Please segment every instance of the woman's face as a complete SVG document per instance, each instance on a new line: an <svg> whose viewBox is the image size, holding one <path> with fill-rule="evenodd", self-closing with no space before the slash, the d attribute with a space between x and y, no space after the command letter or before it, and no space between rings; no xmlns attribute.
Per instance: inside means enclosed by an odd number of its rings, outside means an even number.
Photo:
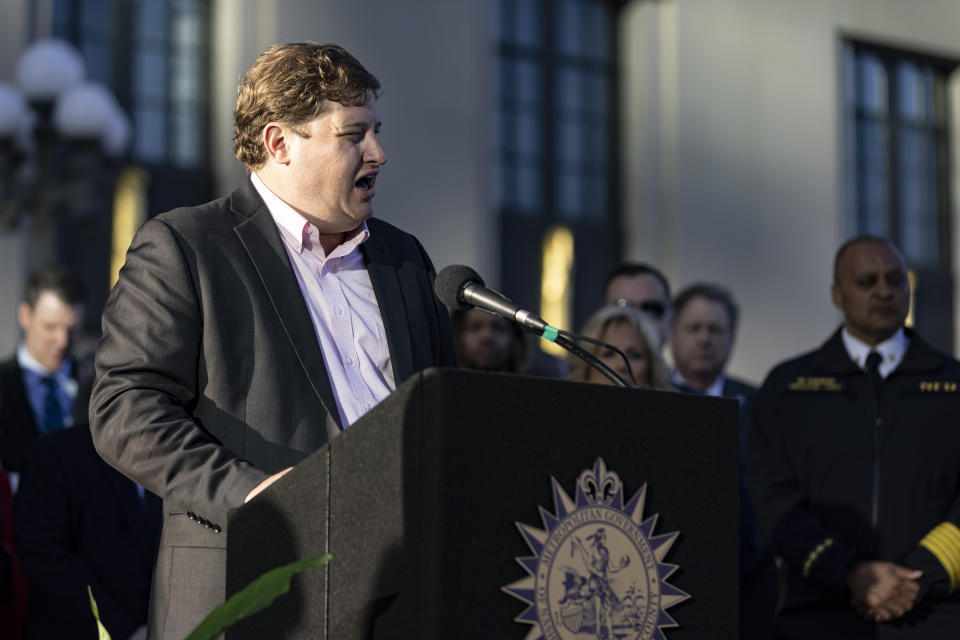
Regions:
<svg viewBox="0 0 960 640"><path fill-rule="evenodd" d="M600 339L618 348L626 354L633 372L634 377L641 387L649 386L649 373L650 367L646 346L639 333L628 321L614 321L605 328ZM601 361L629 382L630 378L622 357L614 351L605 347L600 347L596 355ZM587 374L587 381L596 383L613 384L602 373L591 366Z"/></svg>

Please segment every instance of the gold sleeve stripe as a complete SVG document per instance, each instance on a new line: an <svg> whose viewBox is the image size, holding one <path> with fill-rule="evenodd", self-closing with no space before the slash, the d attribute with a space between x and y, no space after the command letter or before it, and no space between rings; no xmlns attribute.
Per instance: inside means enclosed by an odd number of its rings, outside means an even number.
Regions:
<svg viewBox="0 0 960 640"><path fill-rule="evenodd" d="M948 574L950 582L950 591L952 592L960 586L960 528L950 522L943 522L933 529L920 541L920 545L930 551L937 559Z"/></svg>
<svg viewBox="0 0 960 640"><path fill-rule="evenodd" d="M944 568L949 577L950 586L949 588L951 593L957 588L960 577L960 555L938 537L931 538L929 534L919 543L924 547L928 549L937 559Z"/></svg>
<svg viewBox="0 0 960 640"><path fill-rule="evenodd" d="M808 555L804 563L802 571L802 576L805 580L809 575L809 573L813 565L826 549L834 544L834 538L827 538L816 546Z"/></svg>

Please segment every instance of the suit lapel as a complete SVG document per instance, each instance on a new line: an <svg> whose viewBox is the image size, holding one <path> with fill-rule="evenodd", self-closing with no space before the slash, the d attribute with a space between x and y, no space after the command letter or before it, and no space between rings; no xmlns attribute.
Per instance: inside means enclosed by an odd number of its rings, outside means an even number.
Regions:
<svg viewBox="0 0 960 640"><path fill-rule="evenodd" d="M244 186L234 192L231 201L231 209L244 219L235 227L235 231L254 265L282 326L315 391L329 414L342 426L333 392L318 343L316 333L296 277L272 217L248 179Z"/></svg>
<svg viewBox="0 0 960 640"><path fill-rule="evenodd" d="M371 234L368 240L361 246L367 269L383 321L395 380L397 384L413 375L413 359L409 325L398 271L381 234L377 233L375 228L371 228ZM368 227L375 226L368 223Z"/></svg>

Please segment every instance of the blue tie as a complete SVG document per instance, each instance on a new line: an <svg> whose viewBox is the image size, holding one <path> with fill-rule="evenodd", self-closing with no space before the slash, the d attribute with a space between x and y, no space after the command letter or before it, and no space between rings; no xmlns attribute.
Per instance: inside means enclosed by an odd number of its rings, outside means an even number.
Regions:
<svg viewBox="0 0 960 640"><path fill-rule="evenodd" d="M54 376L50 376L42 379L43 384L47 390L47 394L44 406L43 427L44 433L49 433L61 429L64 425L64 416L63 409L58 396L59 386Z"/></svg>

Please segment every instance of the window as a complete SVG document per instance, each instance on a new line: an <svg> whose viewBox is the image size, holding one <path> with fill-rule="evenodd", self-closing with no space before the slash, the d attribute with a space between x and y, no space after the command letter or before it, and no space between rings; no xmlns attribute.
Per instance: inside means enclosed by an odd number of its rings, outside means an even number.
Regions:
<svg viewBox="0 0 960 640"><path fill-rule="evenodd" d="M617 259L617 171L615 135L616 112L615 3L598 0L501 0L499 7L499 74L498 107L499 123L495 194L500 214L503 253L502 273L510 275L509 292L530 305L539 298L539 257L531 247L540 247L545 233L557 222L571 226L576 240L576 282L584 282L584 296L574 296L579 321L599 302L596 291L610 262Z"/></svg>
<svg viewBox="0 0 960 640"><path fill-rule="evenodd" d="M844 48L843 88L845 120L846 209L853 231L888 237L901 248L910 267L916 272L915 317L921 332L944 350L953 350L953 302L947 81L957 63L935 57L901 51L857 41L848 41Z"/></svg>
<svg viewBox="0 0 960 640"><path fill-rule="evenodd" d="M210 21L208 0L54 0L53 35L75 43L86 61L90 78L111 87L130 118L133 125L132 158L143 163L188 169L206 167L208 146L207 126L209 106L206 89L209 77L208 33Z"/></svg>

